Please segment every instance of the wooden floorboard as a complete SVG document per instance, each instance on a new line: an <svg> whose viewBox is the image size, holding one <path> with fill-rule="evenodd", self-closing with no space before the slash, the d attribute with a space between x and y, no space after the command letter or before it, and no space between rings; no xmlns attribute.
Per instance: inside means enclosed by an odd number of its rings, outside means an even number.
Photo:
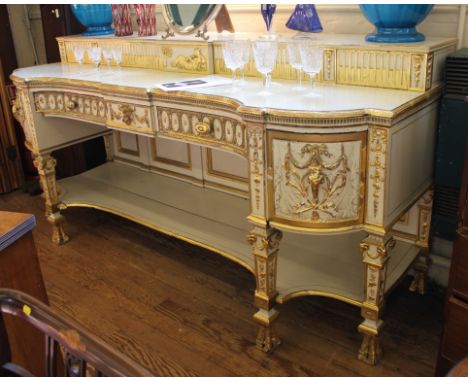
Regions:
<svg viewBox="0 0 468 382"><path fill-rule="evenodd" d="M423 297L407 291L409 280L405 278L389 297L384 319L385 325L381 339L384 349L384 357L376 367L368 366L356 359L361 337L356 328L361 320L358 308L337 301L316 297L302 297L278 306L281 313L276 328L283 342L273 355L265 355L255 348L256 326L250 317L255 311L252 298L255 286L253 275L242 267L206 250L189 245L115 216L91 209L73 208L66 211L66 231L72 239L67 245L57 246L50 242L50 228L44 216L42 197L16 192L0 196L0 210L27 212L36 214L37 226L34 233L49 298L53 308L79 322L103 340L123 352L160 376L433 376L441 327L443 293L434 286Z"/></svg>

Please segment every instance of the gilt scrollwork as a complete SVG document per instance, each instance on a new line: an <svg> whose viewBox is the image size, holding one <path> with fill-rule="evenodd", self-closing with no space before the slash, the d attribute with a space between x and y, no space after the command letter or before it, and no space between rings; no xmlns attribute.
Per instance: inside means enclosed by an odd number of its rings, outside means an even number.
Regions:
<svg viewBox="0 0 468 382"><path fill-rule="evenodd" d="M13 115L18 122L22 125L24 121L24 112L21 103L20 97L18 95L14 100L12 106L12 111Z"/></svg>
<svg viewBox="0 0 468 382"><path fill-rule="evenodd" d="M293 212L298 215L311 210L311 219L315 221L320 219L320 212L324 213L332 217L337 217L338 211L334 198L340 194L346 186L350 169L348 165L348 159L345 153L344 147L341 143L341 153L335 160L329 160L332 156L326 144L306 144L299 150L301 160L296 159L291 149L291 143L288 141L288 150L284 160L284 170L286 185L296 190L301 199L295 203L293 207ZM307 158L304 162L303 158Z"/></svg>
<svg viewBox="0 0 468 382"><path fill-rule="evenodd" d="M117 110L114 109L110 103L109 108L111 119L114 120L122 121L125 125L130 126L134 126L143 125L150 126L149 115L149 111L145 108L143 115L138 115L136 107L132 105L125 104L121 104L117 106Z"/></svg>

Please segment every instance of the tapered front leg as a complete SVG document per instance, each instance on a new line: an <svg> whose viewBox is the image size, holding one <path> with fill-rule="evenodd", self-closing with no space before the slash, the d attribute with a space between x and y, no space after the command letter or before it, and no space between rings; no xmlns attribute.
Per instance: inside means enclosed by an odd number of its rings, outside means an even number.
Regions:
<svg viewBox="0 0 468 382"><path fill-rule="evenodd" d="M63 226L65 218L61 213L59 207L60 202L57 187L55 170L56 160L49 154L38 154L34 160L34 164L38 171L45 201L45 214L49 222L52 226L52 241L57 244L63 244L69 241L69 237L64 232Z"/></svg>
<svg viewBox="0 0 468 382"><path fill-rule="evenodd" d="M364 338L358 354L358 359L374 366L381 357L381 349L378 338L383 324L381 317L384 304L385 281L386 277L386 269L390 251L396 243L390 235L379 236L371 234L361 242L360 248L362 252L365 271L366 288L365 289L365 299L361 311L362 316L364 320L358 327L359 332L363 334Z"/></svg>
<svg viewBox="0 0 468 382"><path fill-rule="evenodd" d="M415 244L421 248L421 251L417 259L413 265L413 270L415 274L414 278L410 286L410 291L417 292L422 295L424 295L426 290L426 279L427 273L431 264L431 259L429 255L430 239L430 231L433 201L433 192L431 188L425 193L417 203L418 215L418 235Z"/></svg>
<svg viewBox="0 0 468 382"><path fill-rule="evenodd" d="M252 246L252 250L255 262L256 285L255 298L255 305L259 308L258 312L254 315L254 319L259 325L259 329L256 342L258 348L265 352L269 352L273 351L275 347L279 345L280 341L274 330L274 325L279 313L274 307L276 304L277 288L276 290L277 265L277 255L279 247L279 243L282 237L281 231L268 227L255 226L250 232L247 237L249 242Z"/></svg>

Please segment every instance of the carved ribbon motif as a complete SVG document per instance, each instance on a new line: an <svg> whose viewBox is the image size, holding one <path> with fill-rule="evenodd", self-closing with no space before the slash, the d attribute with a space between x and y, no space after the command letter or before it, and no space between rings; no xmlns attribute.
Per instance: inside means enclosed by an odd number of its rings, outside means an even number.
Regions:
<svg viewBox="0 0 468 382"><path fill-rule="evenodd" d="M347 182L347 176L350 171L347 157L345 153L343 144L341 144L341 153L335 161L327 162L326 159L332 157L325 144L306 144L300 151L301 158L308 157L305 162L298 161L292 154L290 141L288 144L288 151L284 160L284 166L286 181L286 185L295 189L301 197L301 200L294 205L294 213L299 214L312 210L312 221L320 219L319 212L325 213L333 217L337 215L338 211L336 205L332 199L341 194ZM296 170L306 170L300 172Z"/></svg>

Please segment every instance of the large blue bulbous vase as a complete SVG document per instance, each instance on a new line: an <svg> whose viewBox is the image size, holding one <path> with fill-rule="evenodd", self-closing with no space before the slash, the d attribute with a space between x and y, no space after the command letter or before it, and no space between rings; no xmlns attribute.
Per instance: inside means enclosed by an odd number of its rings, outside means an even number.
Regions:
<svg viewBox="0 0 468 382"><path fill-rule="evenodd" d="M420 42L425 40L425 36L416 31L416 25L423 21L433 8L433 4L362 4L360 7L363 14L376 28L375 32L366 36L366 41L370 42L387 43L401 43Z"/></svg>
<svg viewBox="0 0 468 382"><path fill-rule="evenodd" d="M86 36L93 36L111 34L115 32L111 26L113 20L111 6L110 4L71 4L71 9L78 20L83 26L87 28L82 34Z"/></svg>

